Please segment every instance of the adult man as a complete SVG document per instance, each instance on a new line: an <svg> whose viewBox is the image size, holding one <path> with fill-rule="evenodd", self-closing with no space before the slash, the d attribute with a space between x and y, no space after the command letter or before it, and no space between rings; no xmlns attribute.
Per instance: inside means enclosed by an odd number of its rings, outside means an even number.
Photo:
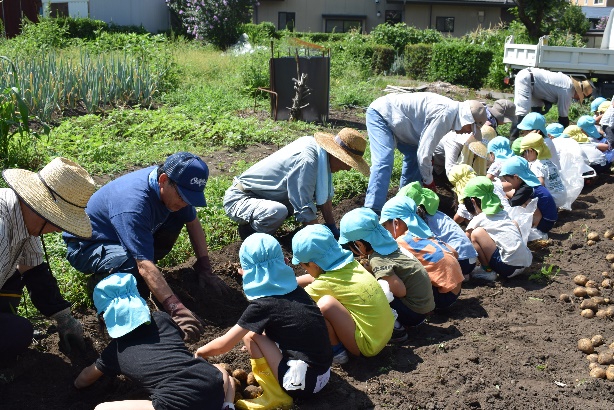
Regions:
<svg viewBox="0 0 614 410"><path fill-rule="evenodd" d="M499 99L494 102L491 107L487 107L487 112L488 120L486 124L489 125L497 131L497 127L506 123L511 123L515 122L516 118L515 113L516 107L514 103L508 100L504 99Z"/></svg>
<svg viewBox="0 0 614 410"><path fill-rule="evenodd" d="M588 80L579 81L568 75L558 72L552 72L544 69L534 68L526 68L518 72L515 81L515 91L514 102L516 106L517 125L530 112L537 112L544 115L548 112L553 104L557 104L559 117L557 121L567 128L569 124L568 112L573 98L581 103L584 98L591 95L593 88ZM510 133L510 140L515 140L520 133L514 126Z"/></svg>
<svg viewBox="0 0 614 410"><path fill-rule="evenodd" d="M363 157L366 146L366 140L358 131L350 128L344 128L335 136L325 133L317 133L313 136L302 137L262 160L234 179L234 183L226 192L224 198L224 207L227 215L233 220L239 223L239 233L242 239L255 232L273 234L289 215L294 215L298 221L307 224L317 223L317 207L320 207L325 223L338 238L338 231L332 211L332 198L334 194L332 182L332 173L353 168L368 176L369 168Z"/></svg>
<svg viewBox="0 0 614 410"><path fill-rule="evenodd" d="M458 102L437 94L426 92L422 93L405 93L389 94L379 98L370 105L366 113L366 123L369 136L372 163L369 184L365 200L365 206L379 213L386 200L393 166L395 147L404 155L400 185L404 186L411 182L420 181L426 186L434 189L432 170L432 157L436 147L445 134L451 131L459 133L473 133L475 140L481 140L480 128L487 121L486 108L478 101L472 100Z"/></svg>
<svg viewBox="0 0 614 410"><path fill-rule="evenodd" d="M61 346L68 354L72 349L73 345L85 349L82 326L71 314L70 303L61 296L57 283L48 266L43 260L43 251L40 236L47 233L65 231L80 237L89 237L92 231L89 219L83 209L95 189L94 182L86 171L76 163L63 158L56 158L37 173L20 169L8 169L3 171L3 176L10 188L0 188L0 334L0 359L10 359L26 349L32 341L33 327L28 320L15 314L20 302L24 285L28 290L32 303L43 314L56 320Z"/></svg>
<svg viewBox="0 0 614 410"><path fill-rule="evenodd" d="M93 232L90 239L84 240L65 233L64 238L67 243L67 260L78 270L89 275L88 288L91 292L100 280L114 272L132 273L137 279L141 296L147 299L149 290L182 329L186 340L198 338L202 332L202 326L197 318L184 306L173 292L155 264L171 250L185 224L197 261L195 265L201 287L211 286L220 292L225 292L227 288L223 281L212 273L208 255L206 237L196 213L195 206L206 206L204 191L209 173L207 165L196 155L185 152L179 152L168 157L163 165L150 167L127 174L108 183L95 193L87 204L86 212L91 219Z"/></svg>

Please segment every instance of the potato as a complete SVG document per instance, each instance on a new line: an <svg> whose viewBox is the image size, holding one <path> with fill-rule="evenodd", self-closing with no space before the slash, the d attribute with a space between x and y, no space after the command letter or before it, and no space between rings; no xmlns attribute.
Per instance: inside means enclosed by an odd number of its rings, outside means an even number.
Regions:
<svg viewBox="0 0 614 410"><path fill-rule="evenodd" d="M255 377L253 372L250 372L247 377L247 384L249 385L253 385L257 386L259 385Z"/></svg>
<svg viewBox="0 0 614 410"><path fill-rule="evenodd" d="M614 262L614 253L611 253L606 255L606 260L609 262Z"/></svg>
<svg viewBox="0 0 614 410"><path fill-rule="evenodd" d="M613 343L608 346L608 347L610 350L614 350L614 343Z"/></svg>
<svg viewBox="0 0 614 410"><path fill-rule="evenodd" d="M606 370L600 367L594 367L590 372L590 376L594 378L606 379Z"/></svg>
<svg viewBox="0 0 614 410"><path fill-rule="evenodd" d="M605 303L605 298L600 296L594 296L596 297L592 297L591 299L595 304L600 305L604 305Z"/></svg>
<svg viewBox="0 0 614 410"><path fill-rule="evenodd" d="M588 282L588 278L584 275L576 275L573 279L573 280L576 285L583 286Z"/></svg>
<svg viewBox="0 0 614 410"><path fill-rule="evenodd" d="M566 302L570 302L571 299L569 295L567 294L561 294L559 298L560 300L561 301Z"/></svg>
<svg viewBox="0 0 614 410"><path fill-rule="evenodd" d="M242 384L240 380L235 377L232 377L232 378L234 381L236 389L239 390L242 386Z"/></svg>
<svg viewBox="0 0 614 410"><path fill-rule="evenodd" d="M610 318L614 317L614 306L609 306L606 310L606 315L609 319Z"/></svg>
<svg viewBox="0 0 614 410"><path fill-rule="evenodd" d="M600 296L600 292L599 290L595 288L588 287L586 288L587 296L591 297L596 296Z"/></svg>
<svg viewBox="0 0 614 410"><path fill-rule="evenodd" d="M587 238L589 240L598 241L600 239L600 235L596 232L593 231L593 232L588 233Z"/></svg>
<svg viewBox="0 0 614 410"><path fill-rule="evenodd" d="M611 300L611 299L606 297L605 299L604 297L604 304L610 304Z"/></svg>
<svg viewBox="0 0 614 410"><path fill-rule="evenodd" d="M597 288L597 286L598 286L596 282L592 280L589 280L585 283L585 287L590 288Z"/></svg>
<svg viewBox="0 0 614 410"><path fill-rule="evenodd" d="M591 299L586 299L584 300L583 300L580 306L581 309L590 309L594 311L598 310L597 304Z"/></svg>
<svg viewBox="0 0 614 410"><path fill-rule="evenodd" d="M218 366L222 367L229 375L232 375L232 368L229 364L225 363L220 363Z"/></svg>
<svg viewBox="0 0 614 410"><path fill-rule="evenodd" d="M583 298L587 296L587 292L586 288L582 287L576 287L573 291L574 296Z"/></svg>
<svg viewBox="0 0 614 410"><path fill-rule="evenodd" d="M606 271L602 272L602 276L605 278L609 278L610 276L609 272L604 272Z"/></svg>
<svg viewBox="0 0 614 410"><path fill-rule="evenodd" d="M597 347L602 345L606 342L605 341L602 335L595 335L591 338L591 342L594 347Z"/></svg>
<svg viewBox="0 0 614 410"><path fill-rule="evenodd" d="M611 268L614 269L614 263L612 263Z"/></svg>
<svg viewBox="0 0 614 410"><path fill-rule="evenodd" d="M247 373L242 369L237 369L233 371L232 376L234 377L240 381L243 386L247 385Z"/></svg>
<svg viewBox="0 0 614 410"><path fill-rule="evenodd" d="M598 368L599 366L600 365L596 362L591 362L593 363L589 363L589 370L591 370L595 368Z"/></svg>
<svg viewBox="0 0 614 410"><path fill-rule="evenodd" d="M614 366L610 365L607 369L606 372L606 376L607 380L612 381L614 381Z"/></svg>
<svg viewBox="0 0 614 410"><path fill-rule="evenodd" d="M614 237L614 232L610 230L606 230L603 236L607 239L610 239Z"/></svg>
<svg viewBox="0 0 614 410"><path fill-rule="evenodd" d="M583 338L578 341L578 350L579 350L586 354L590 354L594 353L594 348L590 339L586 338Z"/></svg>
<svg viewBox="0 0 614 410"><path fill-rule="evenodd" d="M594 240L588 240L587 243L588 246L592 246L596 244L596 241Z"/></svg>
<svg viewBox="0 0 614 410"><path fill-rule="evenodd" d="M608 318L608 314L606 310L602 309L600 309L595 313L595 317L600 318L598 319L603 319Z"/></svg>
<svg viewBox="0 0 614 410"><path fill-rule="evenodd" d="M612 350L607 350L600 352L598 355L598 363L604 365L614 364L613 352Z"/></svg>
<svg viewBox="0 0 614 410"><path fill-rule="evenodd" d="M598 354L594 353L587 355L586 358L589 362L590 363L597 363L598 358Z"/></svg>
<svg viewBox="0 0 614 410"><path fill-rule="evenodd" d="M260 396L261 393L259 391L260 387L258 386L248 385L243 391L243 397L246 399L254 399ZM604 378L605 376L605 370L604 372Z"/></svg>
<svg viewBox="0 0 614 410"><path fill-rule="evenodd" d="M594 317L595 316L595 312L591 309L585 309L581 311L581 316L585 318L589 318L589 319Z"/></svg>

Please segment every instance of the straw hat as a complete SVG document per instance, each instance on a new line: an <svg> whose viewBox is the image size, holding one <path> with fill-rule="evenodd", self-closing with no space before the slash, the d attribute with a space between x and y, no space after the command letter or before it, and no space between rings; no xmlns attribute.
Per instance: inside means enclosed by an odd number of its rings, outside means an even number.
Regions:
<svg viewBox="0 0 614 410"><path fill-rule="evenodd" d="M38 173L21 169L8 169L3 171L3 176L7 183L26 204L41 217L64 231L79 237L88 238L93 234L89 218L84 211L89 199L95 190L94 182L85 169L70 160L58 157L53 160Z"/></svg>
<svg viewBox="0 0 614 410"><path fill-rule="evenodd" d="M483 141L476 141L471 143L470 143L468 147L474 154L481 158L487 159L487 146L485 142Z"/></svg>
<svg viewBox="0 0 614 410"><path fill-rule="evenodd" d="M344 128L336 135L326 133L316 132L314 136L317 143L329 153L366 176L370 175L369 165L365 161L363 157L366 147L366 140L361 133L354 129L350 128Z"/></svg>
<svg viewBox="0 0 614 410"><path fill-rule="evenodd" d="M570 77L571 79L579 101L582 102L584 98L589 96L592 94L593 88L591 84L588 80L583 80L580 82L575 79L576 78Z"/></svg>

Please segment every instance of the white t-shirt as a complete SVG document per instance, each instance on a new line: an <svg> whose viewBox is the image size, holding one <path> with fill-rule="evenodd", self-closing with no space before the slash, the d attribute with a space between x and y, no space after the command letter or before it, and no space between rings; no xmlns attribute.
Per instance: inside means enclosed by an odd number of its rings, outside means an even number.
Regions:
<svg viewBox="0 0 614 410"><path fill-rule="evenodd" d="M501 181L497 178L493 181L494 189L494 193L498 196L505 211L508 211L511 207L509 200L504 191ZM472 220L473 216L466 208L462 201L458 206L456 214L468 220Z"/></svg>
<svg viewBox="0 0 614 410"><path fill-rule="evenodd" d="M510 219L506 211L501 211L494 215L487 215L483 212L473 218L469 223L466 229L470 230L482 227L488 233L495 243L499 250L503 262L509 265L519 267L527 267L531 265L532 261L532 253L524 243L519 229L515 222Z"/></svg>
<svg viewBox="0 0 614 410"><path fill-rule="evenodd" d="M566 191L558 170L554 163L548 159L541 160L537 159L534 161L529 163L529 168L538 178L540 177L544 178L544 185L551 194L558 208L566 202Z"/></svg>

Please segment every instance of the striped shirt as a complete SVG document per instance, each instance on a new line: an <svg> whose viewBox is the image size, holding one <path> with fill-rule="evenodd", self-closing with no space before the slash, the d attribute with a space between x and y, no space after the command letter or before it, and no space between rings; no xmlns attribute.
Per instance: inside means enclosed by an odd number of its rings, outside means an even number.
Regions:
<svg viewBox="0 0 614 410"><path fill-rule="evenodd" d="M7 279L11 277L19 264L27 266L37 266L43 263L43 253L40 238L30 235L27 230L21 210L19 199L12 189L6 188L0 188L0 288L3 286Z"/></svg>

